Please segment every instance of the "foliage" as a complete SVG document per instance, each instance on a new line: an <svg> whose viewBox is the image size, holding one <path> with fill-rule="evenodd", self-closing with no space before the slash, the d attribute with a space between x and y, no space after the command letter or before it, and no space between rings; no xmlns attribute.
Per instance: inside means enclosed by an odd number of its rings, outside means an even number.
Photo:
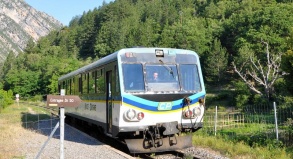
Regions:
<svg viewBox="0 0 293 159"><path fill-rule="evenodd" d="M0 112L1 114L1 110L5 108L11 104L13 103L13 92L11 90L5 91L1 89L0 90Z"/></svg>
<svg viewBox="0 0 293 159"><path fill-rule="evenodd" d="M39 95L36 95L29 100L33 102L38 102L43 100L43 96Z"/></svg>
<svg viewBox="0 0 293 159"><path fill-rule="evenodd" d="M210 51L206 53L205 57L207 58L205 59L204 60L204 71L206 79L209 82L213 81L219 84L220 86L220 82L223 80L224 72L226 71L228 59L227 58L227 53L224 47L223 49L220 42L217 38L213 42L213 44Z"/></svg>
<svg viewBox="0 0 293 159"><path fill-rule="evenodd" d="M236 76L231 65L232 60L238 65L244 64L251 56L254 62L257 60L266 61L261 40L268 42L272 56L283 52L282 61L282 68L280 76L271 90L281 109L288 113L292 112L292 105L284 105L292 102L293 86L292 80L293 72L293 39L293 15L292 17L293 3L289 1L273 0L257 1L251 0L241 1L227 0L223 1L165 0L158 1L132 0L117 0L108 4L104 3L100 8L89 11L73 18L70 25L41 38L37 42L29 41L25 50L16 57L10 53L5 62L1 64L0 79L0 88L5 90L0 90L0 110L12 103L13 96L12 92L17 93L22 97L30 97L34 100L40 100L42 95L57 93L57 81L60 76L122 48L135 46L181 48L194 50L199 54L207 84L211 85L207 91L218 90L211 96L207 96L207 101L212 103L207 106L218 105L220 110L232 105L244 109L244 105L252 103L264 103L264 98L257 94L253 95L243 81ZM287 155L282 144L264 138L264 134L256 132L250 136L239 135L239 139L229 140L223 136L213 137L199 131L195 133L194 140L195 145L200 145L213 148L233 158L249 157L254 158L293 158ZM259 115L247 119L252 120L273 119L272 115L267 117ZM281 118L282 122L288 120L286 127L292 130L291 120ZM217 88L225 85L231 85L228 91ZM252 131L250 128L242 131ZM253 109L257 111L264 111L260 109ZM254 127L249 124L249 128ZM230 80L234 83L229 84ZM257 108L262 106L254 106ZM257 139L261 139L258 143Z"/></svg>
<svg viewBox="0 0 293 159"><path fill-rule="evenodd" d="M200 56L205 78L208 84L224 85L231 81L238 81L239 77L232 74L231 62L234 57L238 57L238 64L244 63L251 51L258 59L263 60L263 47L259 42L263 40L269 42L271 53L284 53L292 47L290 38L292 33L293 19L291 15L293 8L292 2L271 0L261 1L235 1L231 0L223 1L165 0L157 1L133 0L119 0L108 4L104 2L101 7L91 10L73 18L69 25L57 31L53 31L48 35L39 39L36 43L30 39L24 51L15 58L11 53L2 66L0 81L3 85L3 89L12 91L20 94L24 97L29 97L37 95L43 95L57 92L57 78L88 63L101 58L121 48L137 46L179 48L195 50ZM244 90L237 92L235 103L239 106L250 101L258 101ZM287 76L283 76L288 92L282 92L279 86L275 90L279 95L286 96L292 92L292 72ZM291 54L289 50L282 58L284 62L282 69L286 72L292 71Z"/></svg>
<svg viewBox="0 0 293 159"><path fill-rule="evenodd" d="M287 39L288 39L288 44L289 48L285 54L283 55L282 60L283 58L282 68L284 72L281 73L285 76L284 77L286 85L286 90L291 91L289 92L293 93L293 80L292 82L293 74L293 42L293 28L292 26L290 34Z"/></svg>
<svg viewBox="0 0 293 159"><path fill-rule="evenodd" d="M251 96L251 94L247 86L244 82L240 81L235 81L237 82L233 82L233 83L235 90L233 96L234 94L234 105L238 108L240 108L245 105L248 104L250 96Z"/></svg>
<svg viewBox="0 0 293 159"><path fill-rule="evenodd" d="M273 90L274 83L280 78L279 74L281 62L281 58L282 54L283 53L275 54L270 53L269 48L269 44L266 42L261 41L266 46L265 57L267 57L263 60L257 57L255 53L250 51L248 51L245 49L240 52L243 52L241 53L246 55L244 60L237 60L237 63L241 62L240 66L238 66L234 62L234 60L232 63L234 70L241 78L250 89L251 90L256 93L261 95L265 94L265 97L269 100L272 98Z"/></svg>

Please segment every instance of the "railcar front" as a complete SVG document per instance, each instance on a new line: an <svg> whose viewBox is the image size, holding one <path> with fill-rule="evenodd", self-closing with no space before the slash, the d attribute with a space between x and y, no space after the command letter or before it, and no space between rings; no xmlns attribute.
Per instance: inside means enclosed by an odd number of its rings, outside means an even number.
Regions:
<svg viewBox="0 0 293 159"><path fill-rule="evenodd" d="M125 138L130 152L135 153L156 152L181 149L192 146L192 142L191 135L180 135L181 132L193 132L199 129L203 126L204 105L206 94L202 74L199 58L195 52L189 50L162 48L131 48L129 49L123 49L119 51L117 57L118 61L121 96L121 101L119 123L119 135Z"/></svg>

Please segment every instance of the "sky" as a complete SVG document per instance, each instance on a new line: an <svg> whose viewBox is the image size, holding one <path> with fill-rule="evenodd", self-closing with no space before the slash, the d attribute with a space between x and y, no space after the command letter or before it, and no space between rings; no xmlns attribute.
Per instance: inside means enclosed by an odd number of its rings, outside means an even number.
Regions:
<svg viewBox="0 0 293 159"><path fill-rule="evenodd" d="M64 25L68 26L73 17L80 15L82 15L84 11L87 12L102 5L103 1L104 0L24 0L24 1L37 10L40 11L44 12L58 20ZM114 0L105 0L106 4L107 3Z"/></svg>

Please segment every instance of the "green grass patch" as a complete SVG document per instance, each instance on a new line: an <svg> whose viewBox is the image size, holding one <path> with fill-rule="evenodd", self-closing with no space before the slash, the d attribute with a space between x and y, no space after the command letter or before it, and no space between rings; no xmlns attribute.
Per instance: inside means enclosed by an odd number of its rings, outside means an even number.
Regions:
<svg viewBox="0 0 293 159"><path fill-rule="evenodd" d="M0 114L0 118L2 118L4 120L6 117L10 119L8 121L11 123L24 123L27 127L27 124L33 122L37 122L38 120L49 119L51 114L51 113L49 110L42 107L39 107L44 105L43 103L35 102L25 102L17 104L16 103L11 105L4 109L2 111Z"/></svg>
<svg viewBox="0 0 293 159"><path fill-rule="evenodd" d="M242 158L253 159L274 159L278 158L283 159L290 159L293 157L292 150L290 154L290 150L285 148L279 147L281 148L274 148L267 146L257 146L259 145L250 146L247 144L243 142L234 142L226 139L219 135L220 136L211 136L199 132L195 132L193 136L193 142L194 146L204 147L205 148L209 148L220 152L221 154L234 159Z"/></svg>

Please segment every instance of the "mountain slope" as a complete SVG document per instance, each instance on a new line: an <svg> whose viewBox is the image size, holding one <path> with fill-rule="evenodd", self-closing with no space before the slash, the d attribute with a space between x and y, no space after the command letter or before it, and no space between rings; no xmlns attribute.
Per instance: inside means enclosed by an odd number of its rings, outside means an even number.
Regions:
<svg viewBox="0 0 293 159"><path fill-rule="evenodd" d="M30 6L23 0L0 0L0 61L4 60L10 51L12 51L16 54L24 49L29 39L36 41L42 36L47 35L50 31L61 28L62 24L58 21L52 17L43 12L38 11Z"/></svg>

